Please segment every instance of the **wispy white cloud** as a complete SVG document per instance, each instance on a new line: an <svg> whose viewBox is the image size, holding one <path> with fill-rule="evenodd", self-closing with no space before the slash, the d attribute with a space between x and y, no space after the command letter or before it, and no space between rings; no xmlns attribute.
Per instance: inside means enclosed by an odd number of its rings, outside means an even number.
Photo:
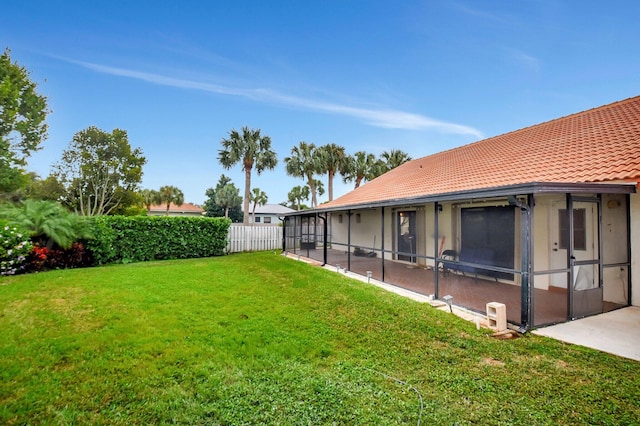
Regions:
<svg viewBox="0 0 640 426"><path fill-rule="evenodd" d="M520 50L511 48L505 48L505 49L513 60L524 68L535 73L540 72L540 61L539 59Z"/></svg>
<svg viewBox="0 0 640 426"><path fill-rule="evenodd" d="M238 88L197 81L166 76L158 74L79 61L70 60L68 61L94 71L111 75L135 79L158 85L197 90L222 95L243 97L249 99L266 103L273 103L340 115L355 117L372 126L387 128L413 130L433 130L445 133L471 135L481 139L484 135L478 130L472 127L438 120L419 114L383 108L379 109L357 107L287 95L273 90L265 89L252 89Z"/></svg>
<svg viewBox="0 0 640 426"><path fill-rule="evenodd" d="M460 3L451 4L461 12L465 14L473 16L485 20L495 22L503 24L508 24L510 21L502 17L495 13L491 13L485 10L476 9L464 4Z"/></svg>

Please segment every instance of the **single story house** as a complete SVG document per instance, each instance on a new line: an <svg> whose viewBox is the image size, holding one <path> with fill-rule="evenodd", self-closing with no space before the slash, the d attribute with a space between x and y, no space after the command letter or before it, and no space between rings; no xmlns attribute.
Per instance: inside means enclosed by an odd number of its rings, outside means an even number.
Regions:
<svg viewBox="0 0 640 426"><path fill-rule="evenodd" d="M190 203L184 203L179 206L174 203L170 203L169 207L168 216L184 216L201 217L205 215L205 211L200 207ZM161 205L151 205L147 215L152 216L167 215L167 207L165 203Z"/></svg>
<svg viewBox="0 0 640 426"><path fill-rule="evenodd" d="M411 161L316 209L286 214L282 250L294 253L438 298L453 298L453 303L483 313L488 302L505 303L508 321L526 331L532 328L567 321L640 303L640 196L637 191L640 180L640 97L635 97L466 145Z"/></svg>
<svg viewBox="0 0 640 426"><path fill-rule="evenodd" d="M281 224L285 215L295 211L295 210L279 204L266 204L261 206L256 206L255 213L252 209L249 213L249 222L254 224L277 225Z"/></svg>

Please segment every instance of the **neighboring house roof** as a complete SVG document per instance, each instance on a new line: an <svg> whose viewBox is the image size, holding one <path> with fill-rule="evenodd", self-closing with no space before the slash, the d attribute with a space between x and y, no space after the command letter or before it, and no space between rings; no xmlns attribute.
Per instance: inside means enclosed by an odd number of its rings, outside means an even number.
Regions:
<svg viewBox="0 0 640 426"><path fill-rule="evenodd" d="M564 117L411 161L398 167L333 201L319 206L320 209L356 205L395 199L402 199L538 182L553 183L636 182L640 181L640 96Z"/></svg>
<svg viewBox="0 0 640 426"><path fill-rule="evenodd" d="M256 206L255 213L256 214L282 215L296 211L290 208L277 204L266 204L261 206ZM254 213L251 205L248 213L252 214Z"/></svg>
<svg viewBox="0 0 640 426"><path fill-rule="evenodd" d="M202 214L205 210L193 204L189 203L184 203L178 207L175 203L170 203L169 213L192 214ZM154 205L150 206L150 212L157 212L166 213L166 204L161 205Z"/></svg>

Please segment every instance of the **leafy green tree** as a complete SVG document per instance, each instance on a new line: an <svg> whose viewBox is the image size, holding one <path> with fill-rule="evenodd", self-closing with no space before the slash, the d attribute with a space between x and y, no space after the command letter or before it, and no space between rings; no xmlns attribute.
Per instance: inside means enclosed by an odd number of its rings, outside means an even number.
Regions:
<svg viewBox="0 0 640 426"><path fill-rule="evenodd" d="M265 205L268 201L267 194L258 188L253 188L250 194L250 200L252 204L252 215L255 224L255 210L258 205L261 206Z"/></svg>
<svg viewBox="0 0 640 426"><path fill-rule="evenodd" d="M24 171L27 158L34 152L40 149L40 144L47 136L46 116L50 112L47 107L47 98L37 93L37 85L31 81L29 72L17 63L12 64L8 47L0 57L0 192L8 192L13 191L25 185L29 181Z"/></svg>
<svg viewBox="0 0 640 426"><path fill-rule="evenodd" d="M316 153L319 157L319 167L322 173L327 173L328 177L328 197L329 201L333 201L333 184L336 173L345 174L348 170L349 167L348 156L345 152L345 148L334 143L331 143L318 147Z"/></svg>
<svg viewBox="0 0 640 426"><path fill-rule="evenodd" d="M291 205L296 207L299 212L302 206L302 200L308 200L310 195L309 191L309 187L305 185L306 186L296 186L292 188L292 189L288 194L288 200L291 204Z"/></svg>
<svg viewBox="0 0 640 426"><path fill-rule="evenodd" d="M250 129L246 126L242 128L242 135L234 129L229 132L229 137L221 140L222 148L219 152L218 159L221 165L227 169L238 163L242 163L242 169L245 173L245 179L243 215L243 224L249 224L249 208L251 184L251 174L254 167L259 175L265 170L273 170L277 164L277 155L271 148L271 140L269 136L262 136L259 129Z"/></svg>
<svg viewBox="0 0 640 426"><path fill-rule="evenodd" d="M384 151L380 156L381 160L383 160L386 166L386 171L391 170L407 162L413 160L405 151L393 149L389 151Z"/></svg>
<svg viewBox="0 0 640 426"><path fill-rule="evenodd" d="M184 202L184 195L182 191L178 188L174 186L162 186L158 192L158 199L160 203L166 205L166 214L168 217L171 203L175 204L177 206L181 206Z"/></svg>
<svg viewBox="0 0 640 426"><path fill-rule="evenodd" d="M162 202L159 191L148 189L142 189L139 193L140 197L148 215L150 212L152 205L160 204Z"/></svg>
<svg viewBox="0 0 640 426"><path fill-rule="evenodd" d="M229 183L231 183L231 179L223 174L222 174L215 188L209 188L205 191L205 195L208 197L203 206L207 216L212 217L225 217L225 209L222 207L216 204L215 197L216 193ZM228 217L235 223L243 221L243 214L241 206L241 202L229 208Z"/></svg>
<svg viewBox="0 0 640 426"><path fill-rule="evenodd" d="M116 210L136 201L135 194L142 179L142 167L147 163L140 148L131 149L126 131L114 128L111 134L92 126L75 134L67 149L63 152L61 161L54 166L55 174L65 187L66 193L65 199L68 206L83 216L91 216L109 214Z"/></svg>
<svg viewBox="0 0 640 426"><path fill-rule="evenodd" d="M290 157L285 157L286 171L288 175L305 179L310 191L312 208L317 206L317 195L315 174L321 172L321 163L319 155L317 155L315 144L302 141L298 145L292 148Z"/></svg>
<svg viewBox="0 0 640 426"><path fill-rule="evenodd" d="M235 187L234 183L229 183L223 187L216 193L215 198L216 203L221 207L225 208L225 213L224 217L227 218L229 217L229 209L234 206L239 204L242 202L242 198L239 194L239 189Z"/></svg>
<svg viewBox="0 0 640 426"><path fill-rule="evenodd" d="M59 181L55 175L49 175L46 179L42 179L34 173L30 174L31 181L27 186L25 192L25 197L32 199L52 201L59 202L63 200L65 192L65 188Z"/></svg>
<svg viewBox="0 0 640 426"><path fill-rule="evenodd" d="M89 224L78 215L70 213L58 203L44 200L27 200L20 205L8 204L0 206L0 217L6 219L11 223L29 231L34 242L51 249L54 243L64 249L68 249L73 243L79 239L92 237Z"/></svg>
<svg viewBox="0 0 640 426"><path fill-rule="evenodd" d="M59 202L64 201L65 190L64 186L60 183L56 176L52 174L45 179L41 179L37 173L33 172L29 172L24 175L27 181L23 187L10 192L0 193L0 201L6 201L15 203L19 203L27 199L45 200Z"/></svg>

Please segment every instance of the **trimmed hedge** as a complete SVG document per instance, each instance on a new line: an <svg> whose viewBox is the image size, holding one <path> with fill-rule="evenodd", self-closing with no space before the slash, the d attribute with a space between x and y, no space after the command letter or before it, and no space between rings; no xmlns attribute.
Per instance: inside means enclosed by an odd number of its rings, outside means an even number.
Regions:
<svg viewBox="0 0 640 426"><path fill-rule="evenodd" d="M94 238L86 242L86 248L92 253L95 264L125 263L154 260L177 259L216 256L224 254L227 243L228 231L231 221L223 218L175 217L159 216L98 216L93 219L93 230Z"/></svg>

